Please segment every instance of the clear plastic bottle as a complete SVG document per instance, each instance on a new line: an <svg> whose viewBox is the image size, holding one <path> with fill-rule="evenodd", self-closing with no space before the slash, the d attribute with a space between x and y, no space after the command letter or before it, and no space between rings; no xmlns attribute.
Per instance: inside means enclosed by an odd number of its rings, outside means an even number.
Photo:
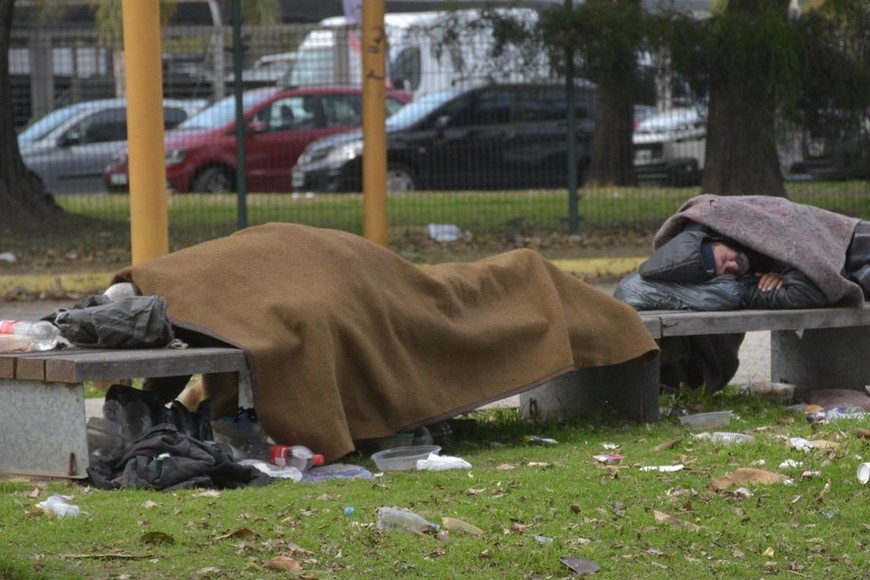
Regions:
<svg viewBox="0 0 870 580"><path fill-rule="evenodd" d="M269 458L271 463L280 467L294 467L300 471L305 471L315 466L323 465L324 461L323 455L313 453L313 451L306 447L301 445L288 446L282 445L273 445L270 451Z"/></svg>
<svg viewBox="0 0 870 580"><path fill-rule="evenodd" d="M0 336L21 337L27 338L27 342L23 342L14 338L3 342L16 343L15 349L11 348L6 352L37 351L44 351L53 349L57 346L61 331L53 324L47 321L34 321L0 320Z"/></svg>
<svg viewBox="0 0 870 580"><path fill-rule="evenodd" d="M431 532L439 530L439 526L427 520L421 516L407 509L399 509L391 507L380 507L377 511L377 529L397 529L417 533Z"/></svg>

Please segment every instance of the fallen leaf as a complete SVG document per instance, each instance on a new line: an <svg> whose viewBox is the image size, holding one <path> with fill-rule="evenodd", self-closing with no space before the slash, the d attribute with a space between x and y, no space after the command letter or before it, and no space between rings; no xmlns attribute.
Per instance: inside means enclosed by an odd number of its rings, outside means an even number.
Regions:
<svg viewBox="0 0 870 580"><path fill-rule="evenodd" d="M710 484L710 488L715 491L721 491L733 485L759 484L766 485L774 483L780 483L789 480L787 476L774 472L753 468L739 468L732 473L712 480Z"/></svg>
<svg viewBox="0 0 870 580"><path fill-rule="evenodd" d="M857 428L855 433L858 438L870 438L870 429L861 428Z"/></svg>
<svg viewBox="0 0 870 580"><path fill-rule="evenodd" d="M601 568L597 562L580 558L572 557L564 557L560 559L564 565L580 575L594 573L598 572Z"/></svg>
<svg viewBox="0 0 870 580"><path fill-rule="evenodd" d="M149 500L144 503L144 507L148 509L157 507L158 505L157 503L151 500Z"/></svg>
<svg viewBox="0 0 870 580"><path fill-rule="evenodd" d="M501 464L496 467L497 471L504 471L516 469L517 467L516 465L510 464L504 463L506 464Z"/></svg>
<svg viewBox="0 0 870 580"><path fill-rule="evenodd" d="M442 517L443 529L450 531L458 531L473 534L471 535L480 536L484 535L484 531L458 518Z"/></svg>
<svg viewBox="0 0 870 580"><path fill-rule="evenodd" d="M297 572L302 572L303 570L302 566L293 558L286 556L278 556L266 562L264 565L265 569L284 571Z"/></svg>
<svg viewBox="0 0 870 580"><path fill-rule="evenodd" d="M653 514L656 522L662 523L666 523L673 526L682 526L695 531L701 530L702 528L696 524L681 519L657 510L653 510Z"/></svg>
<svg viewBox="0 0 870 580"><path fill-rule="evenodd" d="M199 493L193 495L192 497L220 497L220 492L216 490L206 490Z"/></svg>
<svg viewBox="0 0 870 580"><path fill-rule="evenodd" d="M816 501L821 502L823 502L828 491L830 490L831 486L831 482L832 481L828 480L827 481L820 492L816 499Z"/></svg>
<svg viewBox="0 0 870 580"><path fill-rule="evenodd" d="M653 451L657 452L673 448L682 441L683 437L680 437L665 441L659 444L652 448L652 452Z"/></svg>
<svg viewBox="0 0 870 580"><path fill-rule="evenodd" d="M175 540L172 536L160 531L153 531L143 534L140 538L141 543L157 545L164 544L174 544Z"/></svg>
<svg viewBox="0 0 870 580"><path fill-rule="evenodd" d="M582 508L580 504L576 502L572 502L570 506L570 509L572 513L580 513Z"/></svg>
<svg viewBox="0 0 870 580"><path fill-rule="evenodd" d="M40 496L40 490L37 486L37 488L35 488L30 492L27 495L28 498L36 498Z"/></svg>
<svg viewBox="0 0 870 580"><path fill-rule="evenodd" d="M248 528L239 528L218 536L214 539L220 540L222 539L233 538L252 538L257 536L257 534Z"/></svg>
<svg viewBox="0 0 870 580"><path fill-rule="evenodd" d="M763 553L762 555L766 557L770 558L774 557L775 553L773 548L772 547L768 547Z"/></svg>

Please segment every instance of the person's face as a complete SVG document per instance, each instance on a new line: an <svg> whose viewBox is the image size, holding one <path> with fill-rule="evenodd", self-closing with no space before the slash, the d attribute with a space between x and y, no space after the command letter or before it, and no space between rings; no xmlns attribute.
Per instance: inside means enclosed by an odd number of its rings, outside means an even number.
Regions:
<svg viewBox="0 0 870 580"><path fill-rule="evenodd" d="M716 271L717 276L727 275L737 277L740 273L740 265L738 261L739 252L728 246L718 242L713 244L712 248L713 252Z"/></svg>

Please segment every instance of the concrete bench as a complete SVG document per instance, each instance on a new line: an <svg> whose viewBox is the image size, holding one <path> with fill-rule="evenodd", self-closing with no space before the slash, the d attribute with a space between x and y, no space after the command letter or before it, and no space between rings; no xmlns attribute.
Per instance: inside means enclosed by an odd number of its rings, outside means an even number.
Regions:
<svg viewBox="0 0 870 580"><path fill-rule="evenodd" d="M870 380L870 307L858 308L831 308L796 310L744 310L721 312L672 311L647 311L639 313L652 337L658 340L666 337L770 331L771 335L771 381L795 384L798 392L816 389L841 388L862 390ZM652 422L658 418L658 362L646 366L635 363L605 369L586 369L520 395L520 412L523 417L535 419L560 419L577 416L605 406L613 406L622 413Z"/></svg>
<svg viewBox="0 0 870 580"><path fill-rule="evenodd" d="M138 378L234 372L239 373L240 393L250 393L250 379L244 352L234 348L149 349L135 350L73 349L42 352L0 355L0 406L3 418L0 424L0 473L84 478L89 464L84 395L84 381L118 381Z"/></svg>
<svg viewBox="0 0 870 580"><path fill-rule="evenodd" d="M0 355L0 407L4 416L0 424L0 473L84 478L89 464L84 398L85 381L114 381L151 377L234 372L239 374L240 406L252 406L249 371L243 351L233 348L192 348L136 350L70 349L33 353ZM673 336L762 331L771 331L771 380L796 384L798 389L821 388L861 388L870 383L870 309L827 308L808 310L708 312L654 311L639 313L649 333L656 339ZM635 361L611 367L585 369L556 379L520 395L520 414L531 419L578 417L603 407L615 410L622 417L651 422L657 420L659 387L658 360L646 362Z"/></svg>

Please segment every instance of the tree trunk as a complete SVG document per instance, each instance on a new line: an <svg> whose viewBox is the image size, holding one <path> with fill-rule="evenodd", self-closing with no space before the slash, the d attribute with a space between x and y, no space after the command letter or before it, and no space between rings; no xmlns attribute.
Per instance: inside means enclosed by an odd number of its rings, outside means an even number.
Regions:
<svg viewBox="0 0 870 580"><path fill-rule="evenodd" d="M608 78L599 83L597 93L597 104L596 123L592 149L592 155L587 184L593 186L617 185L624 186L636 185L636 179L633 169L633 146L632 148L634 79L632 74L631 78L627 79Z"/></svg>
<svg viewBox="0 0 870 580"><path fill-rule="evenodd" d="M637 65L637 44L640 40L632 33L641 25L641 0L587 0L587 5L600 8L604 38L595 57L599 64L596 81L598 86L596 121L588 179L587 184L593 186L605 186L609 185L630 186L637 183L633 167L633 111L638 86Z"/></svg>
<svg viewBox="0 0 870 580"><path fill-rule="evenodd" d="M731 53L722 58L731 60L729 65L717 67L721 75L714 75L714 83L711 87L707 121L706 153L702 184L702 192L726 195L759 194L787 197L777 153L775 129L776 105L773 86L775 71L763 69L764 63L770 64L759 51L759 41L729 47ZM776 3L777 13L786 19L788 0L729 0L726 15L740 20L748 27L760 17L771 17L762 13L762 8L772 1ZM757 69L761 61L762 70Z"/></svg>
<svg viewBox="0 0 870 580"><path fill-rule="evenodd" d="M4 216L0 223L0 227L9 232L14 228L24 228L61 215L62 211L54 202L52 196L47 194L37 180L30 175L21 158L10 98L9 54L11 27L15 0L0 0L0 216Z"/></svg>

